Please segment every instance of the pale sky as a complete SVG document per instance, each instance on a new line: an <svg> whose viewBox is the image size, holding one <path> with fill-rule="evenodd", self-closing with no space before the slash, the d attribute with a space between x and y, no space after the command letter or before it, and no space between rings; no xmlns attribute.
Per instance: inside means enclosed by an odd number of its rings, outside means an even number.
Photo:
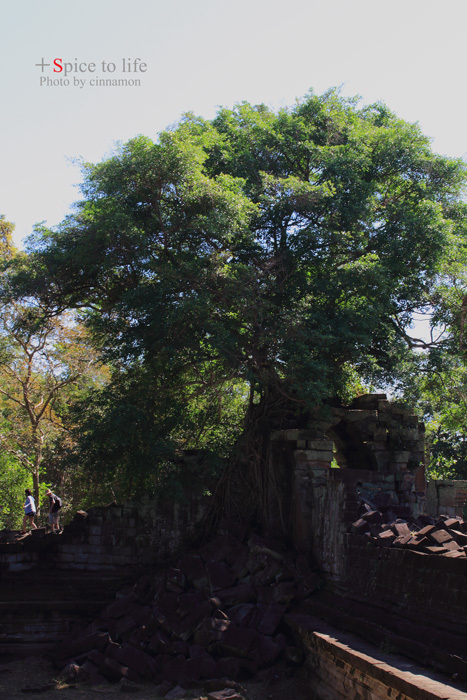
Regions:
<svg viewBox="0 0 467 700"><path fill-rule="evenodd" d="M319 94L334 86L341 86L342 95L361 95L363 104L382 100L403 119L419 123L424 133L433 139L433 150L449 156L467 157L466 105L467 0L249 0L81 0L0 0L0 100L0 212L16 224L16 244L31 233L34 223L45 220L50 227L59 223L79 196L80 169L71 162L76 159L97 162L111 153L117 141L125 141L139 133L153 138L188 110L210 119L219 106L230 107L243 100L276 108L291 105L311 88ZM140 86L100 87L90 82L105 78L141 80ZM71 84L52 84L64 79L64 71L53 74L54 60L59 58L56 68L72 63L67 78ZM146 63L146 72L121 72L124 57L132 67Z"/></svg>

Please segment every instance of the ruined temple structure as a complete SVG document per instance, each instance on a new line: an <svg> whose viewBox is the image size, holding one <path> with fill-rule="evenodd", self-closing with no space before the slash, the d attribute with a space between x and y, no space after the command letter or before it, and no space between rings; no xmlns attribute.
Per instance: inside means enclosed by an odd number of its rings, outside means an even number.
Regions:
<svg viewBox="0 0 467 700"><path fill-rule="evenodd" d="M290 525L295 543L304 547L312 543L312 549L326 558L325 551L336 548L330 546L329 537L335 538L337 533L328 533L326 523L346 522L357 515L356 503L366 503L374 509L380 507L390 510L395 517L407 517L418 516L426 511L426 486L424 463L424 425L410 412L388 401L385 394L360 396L349 408L331 407L325 419L310 420L306 430L277 431L271 435L271 460L276 482L280 484L282 494L293 491L287 498L282 497L282 509L288 505ZM344 511L342 497L345 490L346 496Z"/></svg>
<svg viewBox="0 0 467 700"><path fill-rule="evenodd" d="M338 652L339 644L320 653L326 645L321 635L310 631L321 623L344 633L354 633L382 649L389 649L432 668L441 669L453 678L467 680L467 524L461 519L467 491L465 482L443 484L438 481L433 490L443 496L428 498L433 508L431 514L427 509L427 487L424 471L424 427L415 415L391 402L383 395L370 395L357 398L348 409L332 408L326 420L311 421L306 430L279 431L273 434L271 456L277 481L284 490L289 489L288 516L296 545L303 548L310 546L319 563L319 569L326 581L325 588L301 607L306 616L289 617L290 624L296 624L297 633L308 647L316 675L316 688L323 690L337 681L332 655L346 668L343 678L357 658ZM466 697L451 690L444 697Z"/></svg>
<svg viewBox="0 0 467 700"><path fill-rule="evenodd" d="M185 506L153 503L113 505L78 514L60 537L39 530L21 540L4 537L0 545L0 592L3 615L0 627L0 655L53 651L56 664L86 678L157 682L159 694L170 693L177 684L189 688L220 676L238 680L244 674L272 679L278 660L292 667L304 658L309 669L310 696L317 700L381 700L388 697L403 700L467 700L467 524L461 519L467 484L436 484L431 496L424 474L424 427L416 416L381 395L361 396L348 407L330 407L324 417L310 419L305 429L275 431L271 436L269 456L275 490L270 494L269 521L261 534L249 532L244 524L224 520L211 541L183 552L183 545L202 520L207 504L194 500ZM28 584L28 575L36 577L33 592ZM71 622L80 622L70 636Z"/></svg>

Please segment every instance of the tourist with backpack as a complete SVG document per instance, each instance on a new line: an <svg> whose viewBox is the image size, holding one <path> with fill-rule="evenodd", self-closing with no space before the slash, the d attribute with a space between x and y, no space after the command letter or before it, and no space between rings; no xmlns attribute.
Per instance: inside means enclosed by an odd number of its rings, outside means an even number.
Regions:
<svg viewBox="0 0 467 700"><path fill-rule="evenodd" d="M48 519L50 528L52 532L56 531L57 533L59 530L59 511L62 506L61 499L56 495L48 488L46 494L49 499L49 504Z"/></svg>

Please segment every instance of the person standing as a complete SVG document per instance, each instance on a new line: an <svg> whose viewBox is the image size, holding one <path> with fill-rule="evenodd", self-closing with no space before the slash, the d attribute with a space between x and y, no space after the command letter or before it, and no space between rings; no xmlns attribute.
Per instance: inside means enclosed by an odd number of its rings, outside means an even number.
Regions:
<svg viewBox="0 0 467 700"><path fill-rule="evenodd" d="M49 499L49 504L48 519L50 527L52 532L59 530L59 510L61 507L61 499L57 496L48 488L46 494Z"/></svg>
<svg viewBox="0 0 467 700"><path fill-rule="evenodd" d="M30 490L26 488L25 492L26 500L24 504L23 531L22 529L23 534L27 533L26 532L26 526L28 521L29 521L31 529L38 529L34 521L34 518L36 514L36 510L35 501Z"/></svg>

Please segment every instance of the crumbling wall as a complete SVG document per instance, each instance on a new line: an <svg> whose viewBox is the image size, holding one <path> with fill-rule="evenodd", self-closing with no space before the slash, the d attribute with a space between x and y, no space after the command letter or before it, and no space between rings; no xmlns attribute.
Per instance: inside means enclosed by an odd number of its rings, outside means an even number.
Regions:
<svg viewBox="0 0 467 700"><path fill-rule="evenodd" d="M423 463L423 427L414 415L380 397L363 397L349 409L332 408L327 421L311 421L307 430L275 432L271 440L282 445L281 454L287 454L293 497L290 507L290 529L296 546L313 551L327 582L326 590L310 606L309 611L336 626L343 626L378 644L387 644L425 664L435 663L446 672L467 678L467 662L458 652L467 633L465 578L467 574L467 524L454 518L436 521L428 516ZM437 493L461 493L453 489L443 491L440 486ZM281 470L281 465L273 464L273 468ZM272 458L280 452L271 450Z"/></svg>
<svg viewBox="0 0 467 700"><path fill-rule="evenodd" d="M372 507L389 506L396 516L416 515L426 510L426 500L424 470L424 427L417 417L402 407L389 402L384 394L358 397L349 408L330 407L327 416L311 420L306 430L289 430L275 431L271 437L271 467L278 483L285 484L284 471L288 474L289 486L282 489L282 508L295 544L304 549L311 548L322 564L324 571L332 576L338 575L342 562L343 537L349 525L358 516L358 503L365 502Z"/></svg>
<svg viewBox="0 0 467 700"><path fill-rule="evenodd" d="M203 500L194 499L182 505L147 500L137 505L130 503L89 509L87 513L79 512L61 535L46 533L44 528L33 530L31 534L19 539L12 533L1 533L0 542L0 598L2 602L2 614L0 622L0 661L37 654L42 654L67 635L75 622L90 623L123 586L133 582L137 576L163 561L192 535L204 512Z"/></svg>
<svg viewBox="0 0 467 700"><path fill-rule="evenodd" d="M459 516L466 517L467 487L467 480L432 480L428 483L427 494L427 509L430 514L437 515L445 514L452 517Z"/></svg>

